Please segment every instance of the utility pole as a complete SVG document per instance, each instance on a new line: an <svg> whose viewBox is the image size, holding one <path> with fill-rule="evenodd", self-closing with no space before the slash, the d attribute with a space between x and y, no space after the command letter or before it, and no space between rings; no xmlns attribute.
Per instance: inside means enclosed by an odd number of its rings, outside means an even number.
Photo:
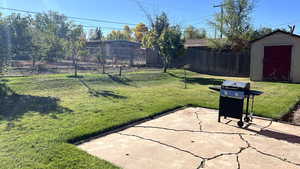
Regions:
<svg viewBox="0 0 300 169"><path fill-rule="evenodd" d="M223 27L224 13L224 6L227 4L220 4L218 5L212 6L216 8L219 7L221 8L221 24L220 33L220 37L222 40L223 36Z"/></svg>
<svg viewBox="0 0 300 169"><path fill-rule="evenodd" d="M217 32L217 28L218 27L214 26L215 31L214 34L214 39L216 39Z"/></svg>

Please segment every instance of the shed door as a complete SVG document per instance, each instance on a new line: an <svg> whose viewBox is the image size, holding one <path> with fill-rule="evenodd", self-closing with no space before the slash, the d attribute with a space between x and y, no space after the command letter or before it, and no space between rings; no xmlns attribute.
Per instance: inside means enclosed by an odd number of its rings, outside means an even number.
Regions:
<svg viewBox="0 0 300 169"><path fill-rule="evenodd" d="M264 48L264 52L263 75L265 80L287 81L290 80L290 70L291 64L292 46L268 46Z"/></svg>

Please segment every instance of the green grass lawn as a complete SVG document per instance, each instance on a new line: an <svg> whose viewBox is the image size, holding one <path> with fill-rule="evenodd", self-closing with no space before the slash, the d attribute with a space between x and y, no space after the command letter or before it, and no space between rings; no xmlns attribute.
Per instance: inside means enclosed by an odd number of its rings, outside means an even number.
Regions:
<svg viewBox="0 0 300 169"><path fill-rule="evenodd" d="M87 154L67 142L78 140L101 132L110 128L152 115L156 113L187 105L192 105L211 108L218 108L218 93L208 90L209 86L220 84L225 79L248 81L248 78L235 78L204 75L188 72L188 89L184 89L182 78L183 74L182 70L173 70L165 74L158 71L144 71L127 74L123 77L92 74L85 74L79 79L72 78L65 74L53 75L39 75L28 77L15 77L0 79L0 168L8 169L23 168L85 168L89 169L98 168L118 168L111 164ZM255 110L257 115L274 118L278 118L287 112L298 101L300 94L300 84L261 82L256 82L251 84L255 89L264 90L264 94L256 99Z"/></svg>

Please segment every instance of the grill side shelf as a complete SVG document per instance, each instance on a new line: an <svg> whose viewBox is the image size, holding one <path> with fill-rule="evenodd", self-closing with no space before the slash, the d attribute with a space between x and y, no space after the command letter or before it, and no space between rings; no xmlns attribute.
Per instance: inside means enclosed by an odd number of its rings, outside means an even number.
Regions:
<svg viewBox="0 0 300 169"><path fill-rule="evenodd" d="M220 92L221 88L222 87L216 86L211 86L213 87L209 87L209 89L219 92Z"/></svg>

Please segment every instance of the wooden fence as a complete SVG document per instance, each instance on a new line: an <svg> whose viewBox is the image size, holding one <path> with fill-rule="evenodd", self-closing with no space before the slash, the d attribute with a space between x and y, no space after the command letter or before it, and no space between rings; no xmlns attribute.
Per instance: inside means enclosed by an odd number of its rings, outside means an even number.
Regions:
<svg viewBox="0 0 300 169"><path fill-rule="evenodd" d="M201 73L210 74L222 75L231 76L249 76L250 70L250 56L249 52L245 52L241 53L241 52L226 51L222 51L222 52L204 48L188 48L186 52L185 57L182 58L182 63L190 65L190 69L193 71Z"/></svg>
<svg viewBox="0 0 300 169"><path fill-rule="evenodd" d="M229 76L243 76L248 77L250 73L250 53L248 52L239 53L231 51L223 51L221 52L206 48L200 48L194 47L196 48L188 48L186 51L184 56L178 59L172 63L172 67L181 67L184 65L190 65L190 70L201 73L208 74L220 75ZM157 67L161 66L161 58L151 52L146 52L152 54L146 56L146 60L147 66L157 66Z"/></svg>

